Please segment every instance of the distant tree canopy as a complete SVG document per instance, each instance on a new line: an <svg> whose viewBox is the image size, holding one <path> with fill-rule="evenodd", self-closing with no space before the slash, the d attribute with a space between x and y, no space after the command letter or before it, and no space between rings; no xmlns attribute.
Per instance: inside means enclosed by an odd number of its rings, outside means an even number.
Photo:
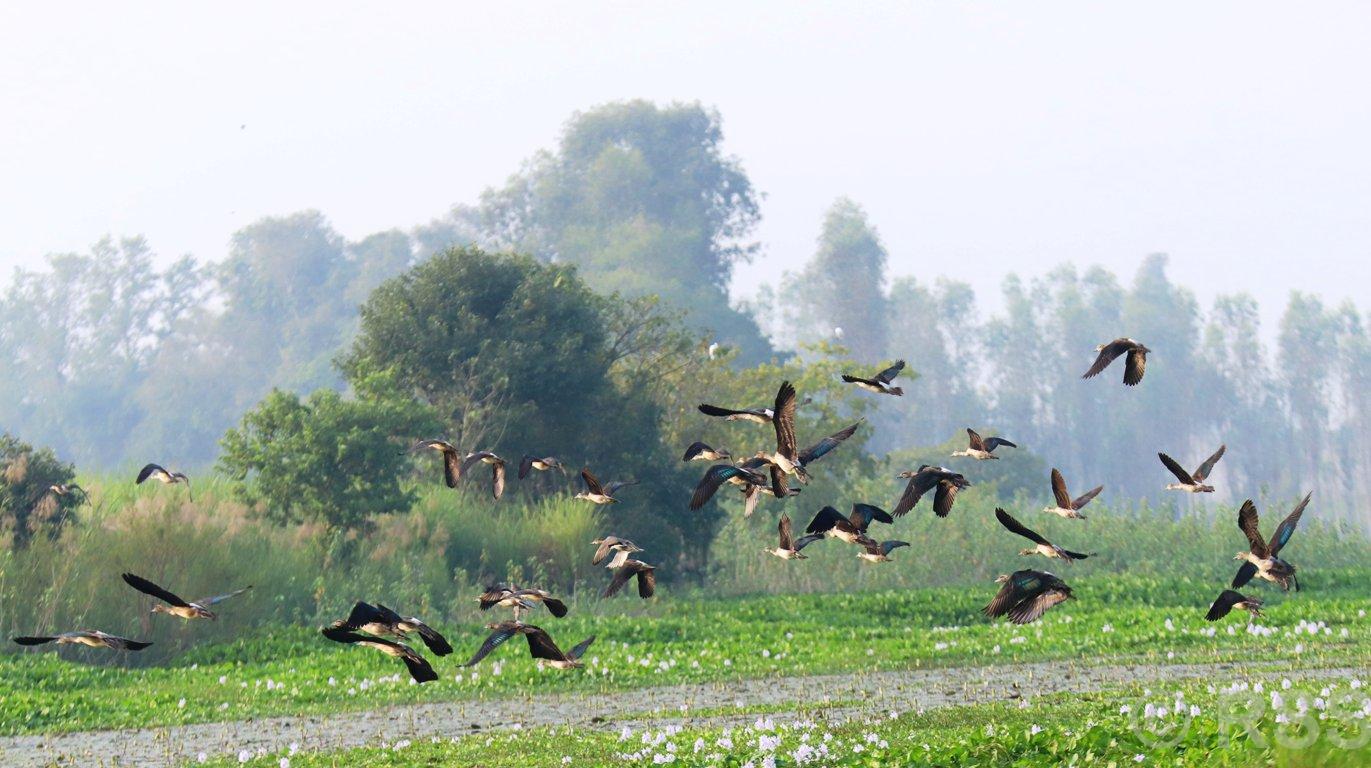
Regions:
<svg viewBox="0 0 1371 768"><path fill-rule="evenodd" d="M760 217L757 194L737 159L723 155L721 120L718 113L693 103L660 107L644 100L609 104L572 116L555 150L538 154L502 188L486 192L477 208L460 207L418 236L422 242L469 237L498 248L532 253L541 260L575 263L589 286L604 294L616 292L632 297L653 294L684 311L687 324L741 350L745 361L760 362L770 351L753 318L729 306L728 285L735 264L749 259L757 246L747 240Z"/></svg>
<svg viewBox="0 0 1371 768"><path fill-rule="evenodd" d="M49 491L53 485L71 483L75 474L73 465L59 461L50 449L37 449L9 434L0 434L0 536L16 547L24 547L33 537L41 535L56 536L64 525L72 520L76 509L85 500L81 492L59 495Z"/></svg>

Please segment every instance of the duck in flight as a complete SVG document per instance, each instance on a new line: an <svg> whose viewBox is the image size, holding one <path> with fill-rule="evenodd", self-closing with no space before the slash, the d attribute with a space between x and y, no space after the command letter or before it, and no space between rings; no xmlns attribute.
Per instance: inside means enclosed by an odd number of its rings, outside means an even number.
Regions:
<svg viewBox="0 0 1371 768"><path fill-rule="evenodd" d="M867 531L872 521L878 521L888 524L893 524L893 518L883 510L873 505L860 503L854 503L849 517L843 517L833 506L826 506L819 511L806 528L806 533L838 539L847 543L863 545L867 537Z"/></svg>
<svg viewBox="0 0 1371 768"><path fill-rule="evenodd" d="M759 424L767 424L772 422L774 415L773 409L767 408L739 409L731 409L709 404L699 404L698 410L705 415L723 418L727 421L748 421Z"/></svg>
<svg viewBox="0 0 1371 768"><path fill-rule="evenodd" d="M581 666L580 658L596 638L592 636L565 653L560 650L545 630L537 626L515 621L505 621L485 625L491 633L464 667L474 666L509 639L517 635L524 635L527 639L531 656L558 669L569 669Z"/></svg>
<svg viewBox="0 0 1371 768"><path fill-rule="evenodd" d="M893 559L888 556L895 548L910 546L908 542L896 540L890 540L879 542L864 536L861 544L863 551L857 554L859 558L871 563L888 562Z"/></svg>
<svg viewBox="0 0 1371 768"><path fill-rule="evenodd" d="M1234 559L1244 561L1230 586L1235 589L1243 587L1255 576L1278 585L1288 592L1292 583L1297 591L1300 589L1294 566L1278 556L1293 534L1312 496L1311 491L1278 526L1268 542L1260 534L1258 512L1252 500L1246 500L1239 511L1238 525L1249 541L1249 551L1237 553Z"/></svg>
<svg viewBox="0 0 1371 768"><path fill-rule="evenodd" d="M644 599L651 598L655 592L655 567L634 559L627 559L625 563L615 570L611 581L602 594L602 598L609 598L614 596L626 585L628 581L636 576L639 596Z"/></svg>
<svg viewBox="0 0 1371 768"><path fill-rule="evenodd" d="M783 513L778 524L778 530L779 542L777 547L762 550L767 553L784 560L801 559L807 558L801 552L807 545L824 538L824 534L811 534L800 537L797 541L793 536L791 519Z"/></svg>
<svg viewBox="0 0 1371 768"><path fill-rule="evenodd" d="M600 565L608 557L610 552L615 552L614 556L605 566L612 570L622 566L630 554L639 553L645 551L630 540L610 535L600 539L592 540L592 544L597 545L597 549L592 559L592 565Z"/></svg>
<svg viewBox="0 0 1371 768"><path fill-rule="evenodd" d="M709 467L693 492L689 508L695 511L707 503L725 482L743 487L745 490L768 485L768 477L760 470L767 465L765 461L759 458L753 458L737 464L716 464Z"/></svg>
<svg viewBox="0 0 1371 768"><path fill-rule="evenodd" d="M1050 608L1074 597L1071 588L1051 572L1026 569L997 577L996 582L1002 584L1001 589L983 611L988 618L1006 616L1015 624L1026 624L1037 620Z"/></svg>
<svg viewBox="0 0 1371 768"><path fill-rule="evenodd" d="M521 480L526 479L531 470L550 471L554 470L565 473L565 469L561 461L554 456L536 457L525 454L521 459L517 476Z"/></svg>
<svg viewBox="0 0 1371 768"><path fill-rule="evenodd" d="M462 476L462 455L458 449L450 443L439 439L426 439L418 441L411 449L411 453L421 450L432 450L442 454L444 465L444 476L447 487L456 488Z"/></svg>
<svg viewBox="0 0 1371 768"><path fill-rule="evenodd" d="M14 643L25 646L34 646L50 643L63 644L78 644L98 648L127 651L139 651L153 644L151 641L139 641L109 634L99 630L80 630L48 636L23 636L11 638Z"/></svg>
<svg viewBox="0 0 1371 768"><path fill-rule="evenodd" d="M1157 453L1162 463L1180 482L1166 485L1166 490L1177 490L1192 493L1212 493L1216 489L1211 485L1205 484L1205 481L1216 464L1224 454L1227 445L1221 445L1217 451L1208 458L1192 473L1188 473L1173 459L1165 453Z"/></svg>
<svg viewBox="0 0 1371 768"><path fill-rule="evenodd" d="M614 481L602 485L598 479L586 468L582 469L581 476L586 486L586 491L577 493L574 498L585 500L598 505L617 503L618 499L614 495L619 489L637 484L637 480L625 481Z"/></svg>
<svg viewBox="0 0 1371 768"><path fill-rule="evenodd" d="M75 494L79 494L81 498L80 503L89 503L89 498L87 492L79 484L73 483L58 483L49 486L48 493L58 497L64 497Z"/></svg>
<svg viewBox="0 0 1371 768"><path fill-rule="evenodd" d="M1045 507L1043 511L1054 514L1070 519L1086 519L1079 511L1098 495L1103 490L1103 486L1098 486L1074 499L1070 498L1064 478L1058 469L1053 468L1050 475L1052 489L1056 506Z"/></svg>
<svg viewBox="0 0 1371 768"><path fill-rule="evenodd" d="M217 615L210 607L231 598L240 595L251 589L251 585L225 594L189 602L149 580L128 572L122 574L122 579L130 586L138 591L163 601L166 605L154 604L150 612L163 613L185 619L217 619Z"/></svg>
<svg viewBox="0 0 1371 768"><path fill-rule="evenodd" d="M515 620L519 620L522 612L530 610L537 604L543 604L555 618L564 618L569 610L564 602L545 590L533 588L520 588L507 584L496 584L488 587L485 592L478 598L481 610L487 610L496 606L513 608Z"/></svg>
<svg viewBox="0 0 1371 768"><path fill-rule="evenodd" d="M402 660L416 683L423 683L437 680L438 676L428 661L410 646L386 638L360 633L346 626L346 622L335 622L334 624L321 630L321 635L334 642L372 648L393 658L398 658Z"/></svg>
<svg viewBox="0 0 1371 768"><path fill-rule="evenodd" d="M494 453L489 451L480 451L470 453L464 458L461 467L461 473L466 475L477 463L483 463L492 466L492 493L495 500L501 499L505 486L505 460Z"/></svg>
<svg viewBox="0 0 1371 768"><path fill-rule="evenodd" d="M743 490L746 502L744 516L750 516L756 505L758 495L769 491L772 496L781 500L799 493L801 489L789 488L787 473L765 458L759 457L743 462L742 466L757 468L761 466L770 466L771 487L752 485L745 486ZM804 471L807 479L807 467L832 451L852 436L864 421L864 418L824 438L805 449L798 452L796 462L800 471ZM761 462L754 466L749 462Z"/></svg>
<svg viewBox="0 0 1371 768"><path fill-rule="evenodd" d="M996 519L1008 530L1030 540L1036 546L1019 551L1024 556L1039 554L1049 558L1062 559L1069 563L1079 560L1087 559L1090 555L1067 550L1050 542L1034 531L1025 526L1002 508L996 508Z"/></svg>
<svg viewBox="0 0 1371 768"><path fill-rule="evenodd" d="M905 361L897 360L891 366L880 372L873 378L865 378L843 373L841 377L844 382L856 384L859 388L873 393L899 396L903 396L903 389L898 386L892 386L892 382L905 367Z"/></svg>
<svg viewBox="0 0 1371 768"><path fill-rule="evenodd" d="M809 475L800 461L795 431L796 404L796 390L789 381L783 381L775 398L772 423L776 437L776 450L772 453L761 451L756 454L756 458L761 459L782 475L794 476L803 484L808 482Z"/></svg>
<svg viewBox="0 0 1371 768"><path fill-rule="evenodd" d="M1261 617L1262 600L1245 596L1231 589L1225 589L1211 605L1205 617L1207 621L1215 621L1226 616L1235 608L1246 610L1255 618Z"/></svg>
<svg viewBox="0 0 1371 768"><path fill-rule="evenodd" d="M696 441L687 448L681 460L685 462L696 461L725 461L731 458L730 452L725 449L716 449L703 442Z"/></svg>
<svg viewBox="0 0 1371 768"><path fill-rule="evenodd" d="M1019 447L1014 443L999 437L982 438L978 433L970 428L966 429L970 443L966 450L956 451L950 454L954 457L969 457L979 461L990 460L999 460L998 456L993 455L993 451L1000 446L1015 448Z"/></svg>
<svg viewBox="0 0 1371 768"><path fill-rule="evenodd" d="M891 512L894 517L902 516L912 509L928 491L936 489L933 504L935 514L939 517L947 517L953 505L957 492L971 485L963 475L946 468L921 465L918 470L902 472L898 477L910 479L904 491Z"/></svg>
<svg viewBox="0 0 1371 768"><path fill-rule="evenodd" d="M179 472L172 472L155 463L149 463L142 468L136 477L136 484L141 484L150 479L154 480L165 485L172 485L181 483L186 484L189 496L191 487L189 478L186 474Z"/></svg>
<svg viewBox="0 0 1371 768"><path fill-rule="evenodd" d="M1130 338L1120 338L1097 347L1098 356L1092 365L1081 378L1088 379L1100 374L1118 357L1126 354L1123 382L1128 386L1135 386L1143 379L1146 363L1146 356L1151 350L1142 344Z"/></svg>
<svg viewBox="0 0 1371 768"><path fill-rule="evenodd" d="M374 605L359 600L354 606L347 619L342 622L335 622L334 626L352 630L358 630L377 636L393 636L403 641L408 640L409 634L418 634L421 640L430 651L439 656L449 655L454 650L443 635L417 617L405 617L379 603Z"/></svg>

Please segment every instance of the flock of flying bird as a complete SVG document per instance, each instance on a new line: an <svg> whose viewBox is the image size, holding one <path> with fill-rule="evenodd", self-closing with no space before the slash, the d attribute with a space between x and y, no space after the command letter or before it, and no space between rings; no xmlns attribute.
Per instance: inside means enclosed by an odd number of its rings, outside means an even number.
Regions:
<svg viewBox="0 0 1371 768"><path fill-rule="evenodd" d="M744 516L752 515L763 495L783 500L802 492L789 482L810 483L809 466L848 440L864 422L858 421L800 450L794 427L799 402L793 384L782 382L771 407L736 409L701 403L698 410L707 416L773 426L776 447L735 462L730 452L697 442L688 447L682 460L713 462L695 489L688 506L698 510L725 484L738 488L744 499ZM898 475L908 483L890 512L871 504L854 503L847 517L831 506L822 507L797 539L788 514L779 516L777 545L763 551L783 560L805 559L804 548L828 537L858 547L858 558L874 563L891 561L891 553L909 542L877 539L868 533L874 523L891 525L931 492L933 513L941 519L950 515L957 493L971 484L963 474L945 467L924 465ZM415 616L406 617L382 605L358 601L347 616L320 631L327 640L371 648L403 661L416 683L438 679L432 666L408 641L413 634L437 657L453 653L453 647L439 632ZM568 605L545 590L493 583L478 598L480 609L510 608L513 618L486 624L490 634L464 666L475 666L511 637L525 636L532 657L556 669L577 668L594 635L564 652L544 629L522 619L541 605L556 619L568 614ZM1250 499L1241 506L1237 521L1250 546L1234 558L1243 561L1231 585L1212 604L1205 618L1213 622L1238 607L1260 617L1261 600L1235 591L1256 578L1298 590L1295 567L1280 557L1313 494L1306 496L1267 539L1261 537L1257 509ZM995 579L1002 586L982 612L1021 624L1034 622L1052 607L1074 597L1070 586L1048 570L1022 569ZM609 535L594 540L593 565L603 565L613 573L601 596L610 599L636 578L641 599L655 595L656 568L634 556L645 550L625 538ZM442 454L446 485L454 488L480 464L491 467L491 495L498 500L504 492L506 460L490 451L463 452L443 440L421 440L410 451L431 450ZM212 607L251 588L190 602L140 576L125 572L122 579L135 590L159 600L151 610L184 619L217 619ZM1133 387L1142 380L1149 348L1131 339L1121 338L1097 348L1098 356L1083 378L1100 375L1116 358L1125 357L1123 383ZM74 644L137 652L152 644L92 630L83 630L52 635L13 638L19 645ZM1019 554L1071 562L1091 557L1047 540L1002 508L995 508L996 519L1006 529L1032 543ZM1222 446L1191 473L1164 452L1158 458L1178 480L1165 488L1192 493L1211 493L1216 489L1205 482L1227 447ZM1055 504L1042 510L1068 519L1085 520L1080 511L1104 489L1100 485L1073 499L1061 473L1054 467L1050 477ZM842 380L872 393L901 396L904 390L893 383L906 364L900 360L870 378L845 374ZM585 467L580 474L585 488L574 497L598 505L617 503L616 493L637 481L601 482ZM1003 437L984 437L968 427L968 446L952 455L982 461L998 459L996 449L1019 447ZM567 471L557 457L524 455L517 474L522 481L532 472ZM168 485L191 482L185 474L148 463L135 478L139 484L151 479ZM76 486L53 486L52 493L69 494Z"/></svg>

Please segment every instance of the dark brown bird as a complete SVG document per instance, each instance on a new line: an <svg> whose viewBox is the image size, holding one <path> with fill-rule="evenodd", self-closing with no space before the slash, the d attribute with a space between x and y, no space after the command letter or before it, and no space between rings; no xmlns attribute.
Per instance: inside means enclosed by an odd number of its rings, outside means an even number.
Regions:
<svg viewBox="0 0 1371 768"><path fill-rule="evenodd" d="M636 576L638 581L638 593L642 599L651 598L655 592L655 567L634 559L629 559L615 571L611 581L602 594L602 598L610 598L617 594L627 583L631 579Z"/></svg>
<svg viewBox="0 0 1371 768"><path fill-rule="evenodd" d="M977 460L998 460L998 456L993 455L993 451L1000 446L1017 448L1016 444L1000 437L982 438L974 429L966 428L970 444L966 450L956 451L950 454L955 457L961 456L973 458Z"/></svg>
<svg viewBox="0 0 1371 768"><path fill-rule="evenodd" d="M1025 526L1002 508L996 508L996 518L1005 528L1014 533L1028 539L1034 543L1034 547L1021 550L1020 555L1026 555L1039 554L1049 558L1062 559L1069 563L1078 560L1086 559L1092 555L1067 550L1050 542L1034 531Z"/></svg>
<svg viewBox="0 0 1371 768"><path fill-rule="evenodd" d="M897 360L891 366L880 372L874 378L865 378L843 373L841 377L844 382L856 384L860 388L874 393L898 396L903 396L903 389L898 386L892 386L892 382L905 366L905 361Z"/></svg>
<svg viewBox="0 0 1371 768"><path fill-rule="evenodd" d="M1207 459L1192 473L1188 473L1173 459L1165 453L1158 453L1159 458L1163 464L1180 482L1166 485L1166 490L1178 490L1193 493L1212 493L1216 489L1212 486L1204 483L1212 469L1224 454L1227 445L1221 445L1219 449Z"/></svg>
<svg viewBox="0 0 1371 768"><path fill-rule="evenodd" d="M1050 572L1027 569L997 577L996 582L1003 585L997 594L983 610L987 617L994 618L1007 615L1014 624L1026 624L1037 620L1050 608L1073 597L1072 590L1066 583Z"/></svg>
<svg viewBox="0 0 1371 768"><path fill-rule="evenodd" d="M150 611L154 613L164 613L184 619L217 619L217 614L209 608L230 598L240 595L251 589L251 585L231 592L190 602L146 579L131 573L123 573L122 578L128 585L141 592L164 602L168 605L155 604Z"/></svg>
<svg viewBox="0 0 1371 768"><path fill-rule="evenodd" d="M412 648L402 643L383 638L357 632L347 627L344 622L335 622L334 624L321 630L321 634L328 639L335 642L372 648L391 657L401 659L417 684L437 680L438 676L428 661Z"/></svg>
<svg viewBox="0 0 1371 768"><path fill-rule="evenodd" d="M411 452L428 449L438 452L442 455L444 464L444 474L446 485L450 488L456 488L462 476L462 455L458 449L450 443L442 440L434 439L420 440L411 448Z"/></svg>
<svg viewBox="0 0 1371 768"><path fill-rule="evenodd" d="M928 491L936 489L933 503L935 514L939 517L945 517L949 514L959 490L969 487L970 483L963 475L946 468L921 465L918 470L902 472L898 477L910 479L907 486L891 512L892 516L899 517L911 510Z"/></svg>
<svg viewBox="0 0 1371 768"><path fill-rule="evenodd" d="M1069 495L1064 478L1058 469L1052 468L1050 477L1052 490L1054 495L1055 506L1045 507L1043 511L1054 514L1070 519L1086 519L1079 511L1098 495L1103 489L1102 484L1074 499Z"/></svg>
<svg viewBox="0 0 1371 768"><path fill-rule="evenodd" d="M478 463L484 463L490 465L492 469L492 490L493 498L497 500L501 498L505 487L505 460L494 453L489 451L470 452L464 459L461 466L461 474L466 474Z"/></svg>
<svg viewBox="0 0 1371 768"><path fill-rule="evenodd" d="M358 600L345 621L334 623L339 627L366 632L378 636L391 636L407 641L410 634L418 634L421 640L429 650L437 655L442 656L450 654L453 648L443 635L417 617L405 617L379 603L374 605Z"/></svg>
<svg viewBox="0 0 1371 768"><path fill-rule="evenodd" d="M1258 599L1245 596L1231 589L1226 589L1220 595L1212 604L1205 617L1207 621L1215 621L1226 616L1235 608L1246 610L1255 618L1262 616L1261 609L1263 602Z"/></svg>
<svg viewBox="0 0 1371 768"><path fill-rule="evenodd" d="M1100 374L1119 356L1127 354L1123 379L1124 385L1135 386L1143 379L1146 363L1146 356L1151 350L1137 341L1127 338L1119 338L1107 344L1100 345L1096 348L1099 354L1090 368L1081 378L1088 379Z"/></svg>
<svg viewBox="0 0 1371 768"><path fill-rule="evenodd" d="M1279 585L1287 592L1292 584L1298 592L1299 586L1295 567L1278 556L1293 534L1312 496L1311 491L1280 524L1269 541L1264 541L1260 533L1258 512L1252 500L1246 500L1239 511L1238 524L1250 543L1249 551L1236 554L1235 559L1244 561L1232 583L1234 589L1244 587L1254 576Z"/></svg>
<svg viewBox="0 0 1371 768"><path fill-rule="evenodd" d="M149 641L138 641L105 633L99 630L80 630L48 636L23 636L11 638L17 645L34 646L48 643L85 645L91 647L128 651L139 651L153 644Z"/></svg>
<svg viewBox="0 0 1371 768"><path fill-rule="evenodd" d="M525 455L521 458L518 474L519 479L523 480L528 476L531 470L546 471L554 470L565 473L565 469L561 461L554 456L538 457Z"/></svg>

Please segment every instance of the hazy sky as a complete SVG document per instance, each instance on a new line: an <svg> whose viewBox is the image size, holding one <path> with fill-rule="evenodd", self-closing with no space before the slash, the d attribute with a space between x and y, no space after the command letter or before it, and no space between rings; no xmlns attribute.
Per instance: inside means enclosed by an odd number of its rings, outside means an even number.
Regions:
<svg viewBox="0 0 1371 768"><path fill-rule="evenodd" d="M37 266L46 252L83 249L104 234L145 234L162 256L222 257L231 231L264 215L318 208L348 237L420 223L502 181L534 150L551 145L571 112L615 99L698 100L722 112L727 144L764 194L763 259L740 272L737 290L744 294L810 255L823 210L840 194L864 204L891 251L894 273L956 276L993 299L1006 272L1037 273L1063 261L1104 264L1130 277L1142 255L1158 250L1172 254L1172 275L1202 296L1244 290L1259 296L1270 321L1292 287L1371 307L1371 3L1227 3L922 3L910 8L879 3L436 3L429 6L275 3L26 4L0 9L0 280L16 265Z"/></svg>

